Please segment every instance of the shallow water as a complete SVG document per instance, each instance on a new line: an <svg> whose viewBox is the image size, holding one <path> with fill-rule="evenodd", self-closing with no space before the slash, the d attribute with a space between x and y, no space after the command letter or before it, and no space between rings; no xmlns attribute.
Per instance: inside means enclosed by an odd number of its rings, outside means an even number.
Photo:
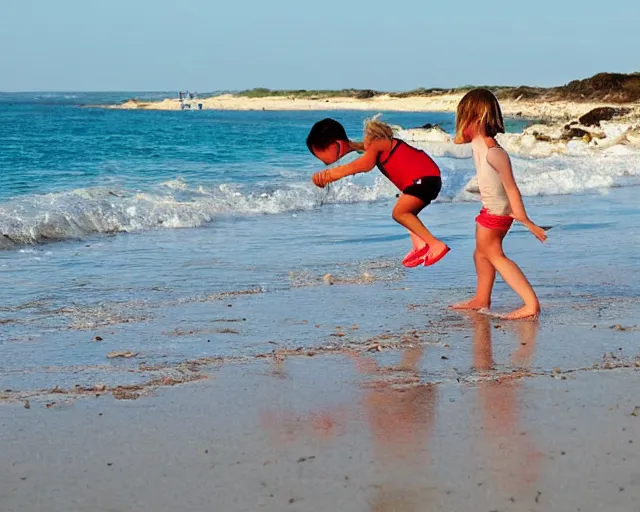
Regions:
<svg viewBox="0 0 640 512"><path fill-rule="evenodd" d="M389 218L395 191L374 173L334 187L328 192L314 190L308 176L319 168L304 146L305 133L314 121L328 114L343 121L350 133L358 134L365 113L278 112L149 112L109 111L0 97L0 132L7 144L0 148L0 227L11 239L0 253L0 388L24 391L78 384L141 382L157 370L140 371L140 367L172 367L185 360L206 357L249 357L283 348L366 347L383 336L387 344L407 343L406 332L416 345L430 346L422 378L435 381L472 374L474 366L471 348L462 341L486 325L446 310L445 306L472 293L475 279L472 260L475 202L467 202L463 189L473 173L471 160L437 157L446 181L442 200L426 209L423 220L454 249L434 268L406 271L399 263L408 248L408 236ZM609 352L638 353L638 331L612 331L611 325L635 326L639 307L640 219L635 178L640 172L640 159L634 154L590 157L513 158L531 216L540 224L553 226L548 245L541 245L521 227L513 228L505 249L523 268L541 297L544 310L530 364L541 371L589 366ZM452 115L388 113L387 121L407 127L437 122L451 131ZM499 310L517 306L517 298L498 282L494 305ZM515 328L491 322L495 339L512 340ZM496 347L496 365L510 365L506 341ZM113 350L129 350L139 355L129 360L105 358ZM595 172L606 173L610 181L594 180Z"/></svg>

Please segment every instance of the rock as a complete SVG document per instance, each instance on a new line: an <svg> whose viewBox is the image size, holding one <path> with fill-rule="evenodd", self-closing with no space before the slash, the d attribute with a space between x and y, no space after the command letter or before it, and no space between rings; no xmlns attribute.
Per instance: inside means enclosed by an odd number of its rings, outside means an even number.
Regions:
<svg viewBox="0 0 640 512"><path fill-rule="evenodd" d="M533 125L524 130L521 140L521 145L530 145L529 137L533 137L536 142L559 143L564 143L576 139L581 139L588 143L595 139L602 139L606 138L606 134L602 130L590 129L586 126L582 126L577 122L572 122L564 125L547 125L539 124Z"/></svg>
<svg viewBox="0 0 640 512"><path fill-rule="evenodd" d="M601 121L607 121L617 117L623 116L629 113L631 109L627 108L600 107L592 110L578 119L581 125L588 126L595 126L599 127Z"/></svg>
<svg viewBox="0 0 640 512"><path fill-rule="evenodd" d="M138 355L140 353L134 353L130 351L115 351L108 353L106 357L109 359L120 358L132 358Z"/></svg>
<svg viewBox="0 0 640 512"><path fill-rule="evenodd" d="M559 99L577 99L603 101L618 103L634 102L640 100L640 73L623 74L619 73L599 73L590 78L582 80L576 80L571 82L565 86L553 89Z"/></svg>
<svg viewBox="0 0 640 512"><path fill-rule="evenodd" d="M569 140L578 138L587 139L591 140L591 134L585 130L580 128L573 127L565 131L562 135L562 140Z"/></svg>
<svg viewBox="0 0 640 512"><path fill-rule="evenodd" d="M528 127L524 130L523 135L532 135L536 140L541 141L546 141L557 140L562 138L563 131L562 127L555 125L535 124Z"/></svg>

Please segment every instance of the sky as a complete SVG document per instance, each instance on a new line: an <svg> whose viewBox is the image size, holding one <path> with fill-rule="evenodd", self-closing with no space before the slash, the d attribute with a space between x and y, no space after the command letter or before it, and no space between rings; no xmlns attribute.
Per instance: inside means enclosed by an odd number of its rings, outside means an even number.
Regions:
<svg viewBox="0 0 640 512"><path fill-rule="evenodd" d="M533 1L407 0L400 2L348 0L325 0L307 3L303 0L106 0L0 0L0 91L196 91L237 90L258 87L296 89L366 88L393 91L425 87L451 87L465 85L559 85L603 71L622 72L640 71L640 39L637 35L640 6L638 0L537 0Z"/></svg>

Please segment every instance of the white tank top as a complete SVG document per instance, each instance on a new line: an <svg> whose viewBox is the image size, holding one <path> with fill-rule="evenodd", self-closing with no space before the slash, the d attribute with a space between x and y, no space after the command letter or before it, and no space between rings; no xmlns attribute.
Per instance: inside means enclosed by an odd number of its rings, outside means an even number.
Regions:
<svg viewBox="0 0 640 512"><path fill-rule="evenodd" d="M507 216L512 212L510 205L509 200L500 177L495 168L491 166L487 160L487 155L490 150L483 139L477 137L472 143L473 155L477 172L478 185L482 204L485 209L492 215Z"/></svg>

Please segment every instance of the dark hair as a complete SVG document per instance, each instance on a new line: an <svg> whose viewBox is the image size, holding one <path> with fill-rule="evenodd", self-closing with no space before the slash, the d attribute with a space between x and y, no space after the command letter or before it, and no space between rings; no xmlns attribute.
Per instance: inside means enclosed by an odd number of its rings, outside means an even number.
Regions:
<svg viewBox="0 0 640 512"><path fill-rule="evenodd" d="M344 127L339 122L329 118L327 118L315 123L308 135L306 142L308 148L311 153L313 153L313 148L324 149L326 148L331 144L338 141L349 141Z"/></svg>

